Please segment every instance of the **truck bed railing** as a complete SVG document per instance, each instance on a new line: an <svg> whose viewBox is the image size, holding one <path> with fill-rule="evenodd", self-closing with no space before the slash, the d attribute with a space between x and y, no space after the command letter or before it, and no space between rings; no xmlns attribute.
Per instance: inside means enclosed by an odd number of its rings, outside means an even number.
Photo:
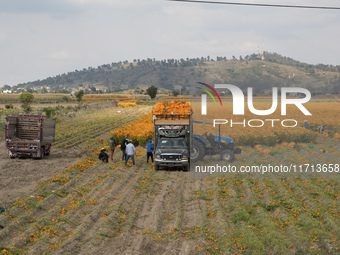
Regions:
<svg viewBox="0 0 340 255"><path fill-rule="evenodd" d="M159 128L158 130L158 134L161 136L184 136L186 133L186 129L171 129Z"/></svg>

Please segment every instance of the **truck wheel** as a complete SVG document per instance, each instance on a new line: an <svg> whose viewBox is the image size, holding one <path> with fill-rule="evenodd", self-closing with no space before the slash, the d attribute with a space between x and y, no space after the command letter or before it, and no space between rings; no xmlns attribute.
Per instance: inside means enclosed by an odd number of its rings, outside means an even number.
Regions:
<svg viewBox="0 0 340 255"><path fill-rule="evenodd" d="M205 150L203 144L195 140L194 139L193 145L191 150L190 159L192 162L196 162L200 160L202 160L205 155Z"/></svg>
<svg viewBox="0 0 340 255"><path fill-rule="evenodd" d="M50 155L50 151L51 149L43 155L48 156Z"/></svg>
<svg viewBox="0 0 340 255"><path fill-rule="evenodd" d="M155 164L154 166L156 171L158 171L159 170L159 166Z"/></svg>
<svg viewBox="0 0 340 255"><path fill-rule="evenodd" d="M220 155L220 159L224 161L228 161L231 162L233 161L235 157L233 152L229 150L223 150Z"/></svg>
<svg viewBox="0 0 340 255"><path fill-rule="evenodd" d="M188 172L189 170L189 165L185 165L187 166L183 166L183 170L184 172Z"/></svg>

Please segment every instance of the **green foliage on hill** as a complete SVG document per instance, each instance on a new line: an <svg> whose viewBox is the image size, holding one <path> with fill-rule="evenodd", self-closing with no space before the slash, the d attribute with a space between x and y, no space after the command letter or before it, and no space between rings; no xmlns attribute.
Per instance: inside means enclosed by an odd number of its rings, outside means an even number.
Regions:
<svg viewBox="0 0 340 255"><path fill-rule="evenodd" d="M134 88L138 86L154 86L171 90L175 90L173 86L180 85L186 88L200 82L204 82L210 84L225 83L234 84L242 88L253 87L256 92L270 90L273 86L278 87L298 86L307 88L313 92L318 93L332 93L340 91L340 66L333 66L321 64L317 65L306 64L278 54L265 52L263 61L257 54L248 55L244 57L228 59L225 57L218 57L214 60L209 57L205 58L178 59L157 60L149 58L145 60L135 60L130 63L127 61L101 65L96 68L91 67L51 77L45 79L23 84L19 84L18 87L37 86L48 86L55 89L59 89L63 87L82 89L89 88L95 91L97 87L112 92L121 90Z"/></svg>

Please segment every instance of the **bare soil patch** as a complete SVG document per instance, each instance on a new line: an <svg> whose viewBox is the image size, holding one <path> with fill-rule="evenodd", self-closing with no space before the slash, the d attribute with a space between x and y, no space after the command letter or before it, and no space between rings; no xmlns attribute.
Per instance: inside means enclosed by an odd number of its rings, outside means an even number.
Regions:
<svg viewBox="0 0 340 255"><path fill-rule="evenodd" d="M78 161L82 156L81 150L76 148L67 149L52 147L50 156L46 157L42 160L40 160L29 158L20 158L10 159L8 156L8 151L5 145L4 139L0 139L0 207L9 207L17 199L29 195L35 188L35 183L54 177L56 172L67 168Z"/></svg>

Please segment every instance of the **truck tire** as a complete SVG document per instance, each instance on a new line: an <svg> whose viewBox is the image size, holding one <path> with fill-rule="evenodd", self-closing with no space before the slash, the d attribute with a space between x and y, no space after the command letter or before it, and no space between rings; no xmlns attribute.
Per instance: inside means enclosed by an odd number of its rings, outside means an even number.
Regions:
<svg viewBox="0 0 340 255"><path fill-rule="evenodd" d="M159 166L155 164L154 166L156 171L158 171L159 170Z"/></svg>
<svg viewBox="0 0 340 255"><path fill-rule="evenodd" d="M45 154L45 152L44 147L41 147L41 153L40 151L41 154L39 158L39 159L43 159Z"/></svg>
<svg viewBox="0 0 340 255"><path fill-rule="evenodd" d="M183 166L183 170L184 172L188 172L189 170L189 165L185 165L187 166Z"/></svg>
<svg viewBox="0 0 340 255"><path fill-rule="evenodd" d="M205 155L205 151L204 147L202 143L196 140L194 140L193 143L190 155L190 159L192 162L196 162L203 159Z"/></svg>
<svg viewBox="0 0 340 255"><path fill-rule="evenodd" d="M223 161L233 162L231 161L233 161L235 157L233 152L229 150L223 150L220 155L220 159Z"/></svg>

